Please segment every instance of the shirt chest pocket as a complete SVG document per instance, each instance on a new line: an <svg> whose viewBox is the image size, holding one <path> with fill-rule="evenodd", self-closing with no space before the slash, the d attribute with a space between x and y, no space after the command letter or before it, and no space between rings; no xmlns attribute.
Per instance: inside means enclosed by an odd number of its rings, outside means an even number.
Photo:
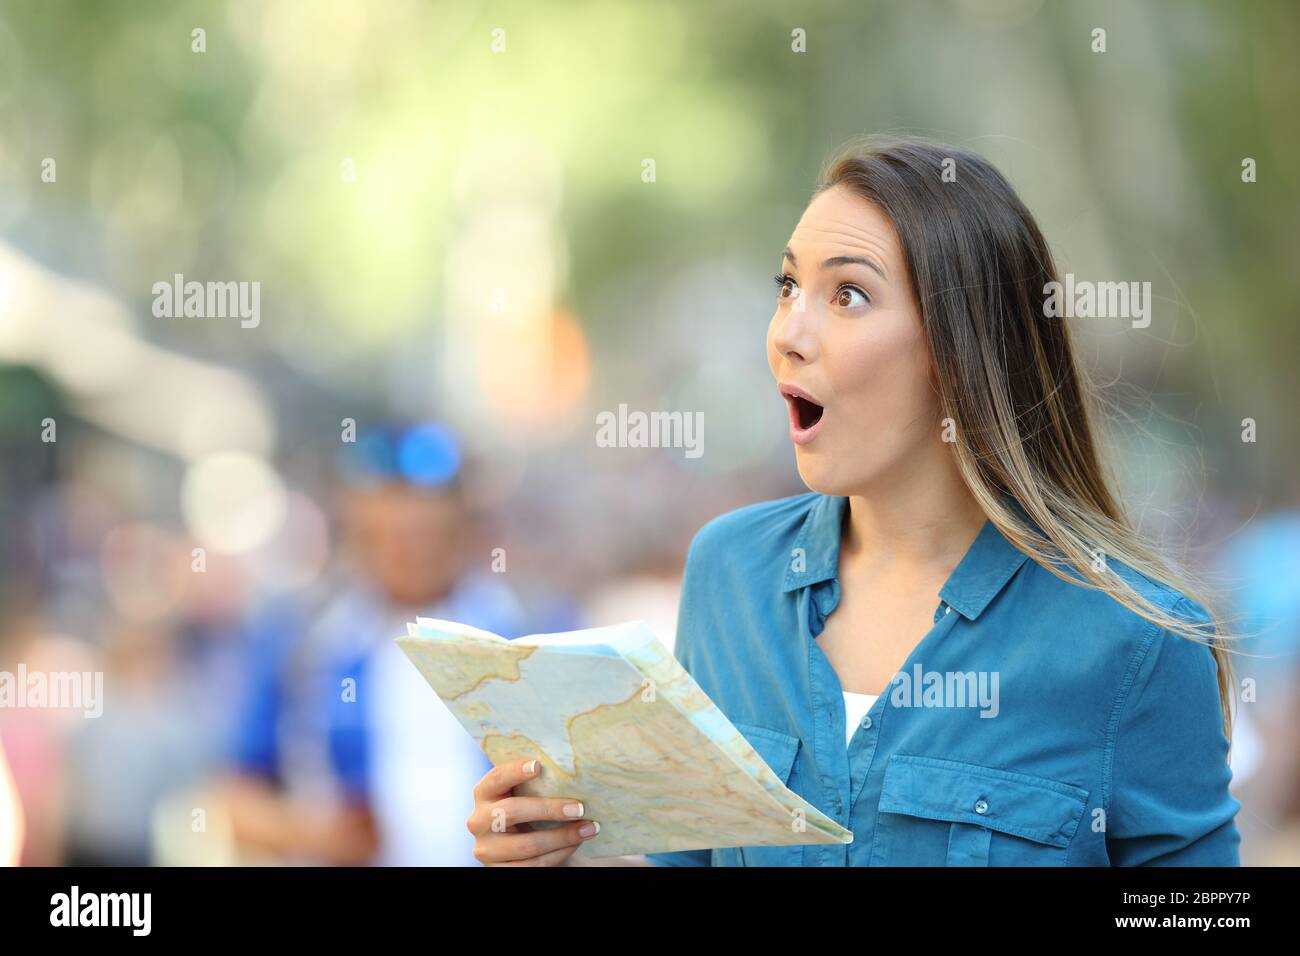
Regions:
<svg viewBox="0 0 1300 956"><path fill-rule="evenodd" d="M887 766L878 807L877 831L871 859L872 866L1064 866L1068 849L1086 810L1088 791L1060 781L1001 769L918 755L893 754Z"/></svg>
<svg viewBox="0 0 1300 956"><path fill-rule="evenodd" d="M740 731L778 778L790 789L797 792L798 773L795 768L800 742L798 737L764 727L733 721L734 726ZM803 846L769 846L720 848L713 851L713 866L802 866ZM791 823L792 834L798 838L793 817Z"/></svg>

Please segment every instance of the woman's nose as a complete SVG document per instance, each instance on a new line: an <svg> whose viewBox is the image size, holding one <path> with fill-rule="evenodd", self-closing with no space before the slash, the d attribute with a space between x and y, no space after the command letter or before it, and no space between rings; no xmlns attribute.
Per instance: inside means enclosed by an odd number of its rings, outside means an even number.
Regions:
<svg viewBox="0 0 1300 956"><path fill-rule="evenodd" d="M806 309L790 306L785 315L778 318L773 340L773 345L781 355L794 362L807 363L815 357L816 345L810 318Z"/></svg>

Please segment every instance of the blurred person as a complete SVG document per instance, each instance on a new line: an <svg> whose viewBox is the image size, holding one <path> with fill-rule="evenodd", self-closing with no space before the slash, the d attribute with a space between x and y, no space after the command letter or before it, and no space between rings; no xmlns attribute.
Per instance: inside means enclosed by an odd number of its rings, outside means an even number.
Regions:
<svg viewBox="0 0 1300 956"><path fill-rule="evenodd" d="M342 511L349 562L305 601L278 603L259 616L252 642L253 653L237 756L238 772L223 785L236 841L249 853L300 863L470 865L472 841L462 825L469 808L468 787L491 764L393 641L416 616L449 617L508 636L518 636L523 613L514 594L497 576L472 569L489 566L487 552L479 553L467 501L460 444L446 428L429 423L409 428L392 426L370 429L341 455Z"/></svg>
<svg viewBox="0 0 1300 956"><path fill-rule="evenodd" d="M148 623L126 619L110 619L104 640L105 704L100 717L78 720L68 743L64 816L65 840L64 863L76 866L135 866L152 864L152 819L157 805L169 793L192 784L211 768L211 754L202 745L202 729L195 724L187 687L178 677L178 636L171 621Z"/></svg>
<svg viewBox="0 0 1300 956"><path fill-rule="evenodd" d="M47 706L0 706L0 737L23 821L23 837L19 861L22 866L53 866L65 862L68 833L68 779L73 741L79 729L94 721L85 719L83 711ZM9 620L0 619L0 672L15 677L21 664L29 674L100 672L105 666L97 648L83 640L53 631L41 611L40 601L29 597L27 606L16 608Z"/></svg>
<svg viewBox="0 0 1300 956"><path fill-rule="evenodd" d="M712 520L697 533L688 551L676 637L677 659L790 788L855 834L850 844L704 848L621 859L627 865L746 866L1239 865L1238 801L1230 794L1231 674L1224 629L1135 528L1110 485L1093 431L1093 397L1076 363L1069 330L1051 290L1061 288L1050 247L1003 174L974 152L916 139L860 141L833 155L782 253L766 350L807 494L747 506ZM570 865L598 822L566 813L574 799L515 796L515 787L539 771L540 761L527 757L496 767L475 786L475 855L489 865Z"/></svg>

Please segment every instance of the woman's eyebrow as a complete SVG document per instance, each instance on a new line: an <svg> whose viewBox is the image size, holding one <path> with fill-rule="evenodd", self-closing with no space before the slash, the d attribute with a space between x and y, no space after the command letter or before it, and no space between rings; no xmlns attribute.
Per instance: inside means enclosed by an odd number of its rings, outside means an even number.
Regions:
<svg viewBox="0 0 1300 956"><path fill-rule="evenodd" d="M831 268L836 266L852 264L860 264L871 268L879 274L882 279L888 280L883 267L868 257L856 256L837 256L826 259L822 264L822 268ZM790 248L786 247L783 251L783 258L789 259L791 263L797 266L797 260Z"/></svg>

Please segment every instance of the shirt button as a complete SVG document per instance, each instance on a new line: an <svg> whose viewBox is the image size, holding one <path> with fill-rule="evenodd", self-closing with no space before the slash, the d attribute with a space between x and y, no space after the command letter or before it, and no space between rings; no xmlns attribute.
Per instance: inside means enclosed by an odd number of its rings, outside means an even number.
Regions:
<svg viewBox="0 0 1300 956"><path fill-rule="evenodd" d="M977 814L985 814L988 809L988 805L987 801L981 798L982 799L977 800L974 806L974 809Z"/></svg>
<svg viewBox="0 0 1300 956"><path fill-rule="evenodd" d="M868 716L864 716L861 722L861 727L864 729L869 729L872 725L872 719Z"/></svg>

